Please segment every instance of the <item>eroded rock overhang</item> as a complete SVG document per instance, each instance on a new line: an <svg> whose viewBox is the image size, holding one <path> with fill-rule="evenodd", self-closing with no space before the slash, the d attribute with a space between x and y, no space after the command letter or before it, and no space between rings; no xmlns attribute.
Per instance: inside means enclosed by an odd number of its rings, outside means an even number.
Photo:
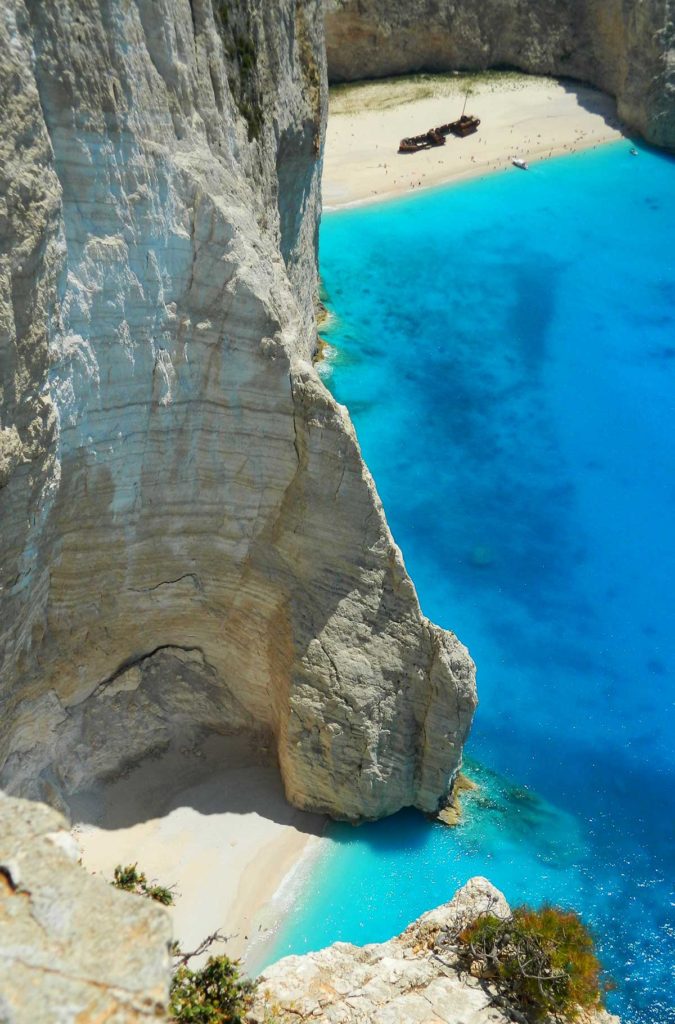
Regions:
<svg viewBox="0 0 675 1024"><path fill-rule="evenodd" d="M4 203L0 273L0 345L4 383L0 399L0 644L1 670L0 782L8 791L55 802L151 752L207 732L252 731L274 738L288 797L299 806L353 819L378 817L408 804L434 811L452 783L475 706L474 666L461 643L424 619L345 411L327 392L310 363L316 340L314 312L321 162L327 104L321 0L213 4L208 0L98 0L89 4L7 0L0 23L5 120L0 165Z"/></svg>

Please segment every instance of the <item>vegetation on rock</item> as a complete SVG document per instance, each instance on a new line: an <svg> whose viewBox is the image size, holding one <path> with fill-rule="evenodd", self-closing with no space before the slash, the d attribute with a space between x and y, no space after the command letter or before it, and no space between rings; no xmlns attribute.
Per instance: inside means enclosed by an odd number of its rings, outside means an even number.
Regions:
<svg viewBox="0 0 675 1024"><path fill-rule="evenodd" d="M350 116L363 111L380 112L396 108L405 103L442 98L457 104L460 111L465 96L474 94L479 87L483 91L514 92L527 87L531 81L531 77L518 71L493 70L489 72L473 72L400 75L392 78L373 79L331 85L329 93L330 114L334 116L343 115Z"/></svg>
<svg viewBox="0 0 675 1024"><path fill-rule="evenodd" d="M119 889L147 897L166 906L172 905L174 901L174 895L170 888L154 884L149 884L145 873L137 871L137 864L124 866L118 865L114 870L114 878L111 884Z"/></svg>
<svg viewBox="0 0 675 1024"><path fill-rule="evenodd" d="M209 957L205 967L193 972L185 963L178 967L173 976L171 987L170 1011L173 1019L181 1024L241 1024L250 1006L256 983L241 976L238 961L232 961L227 956Z"/></svg>
<svg viewBox="0 0 675 1024"><path fill-rule="evenodd" d="M229 87L238 110L246 122L249 141L259 139L263 128L264 114L261 85L258 74L258 58L252 22L248 13L244 16L234 10L229 10L227 3L221 2L219 9L220 21L224 47L231 68L228 78ZM245 20L240 24L242 16Z"/></svg>
<svg viewBox="0 0 675 1024"><path fill-rule="evenodd" d="M241 1024L251 1004L256 982L241 976L240 962L225 956L210 957L204 967L193 971L188 965L190 960L203 954L217 941L224 941L228 937L216 931L204 939L194 951L184 952L175 941L171 948L174 964L170 993L170 1018L178 1024ZM137 864L124 866L118 865L114 870L113 886L153 900L168 906L174 904L174 893L167 887L149 884L145 873L138 871Z"/></svg>
<svg viewBox="0 0 675 1024"><path fill-rule="evenodd" d="M517 1019L533 1022L545 1021L550 1018L573 1020L577 1018L581 1010L601 1008L606 987L601 982L601 965L595 953L594 939L576 913L546 906L538 911L522 906L515 909L511 917L504 919L488 914L481 916L462 930L457 937L459 958L474 976L494 983L506 1007L517 1014Z"/></svg>
<svg viewBox="0 0 675 1024"><path fill-rule="evenodd" d="M311 38L305 10L302 0L296 0L296 35L300 59L300 64L305 84L305 92L312 109L314 124L313 149L316 155L320 153L322 104L321 89L321 73Z"/></svg>

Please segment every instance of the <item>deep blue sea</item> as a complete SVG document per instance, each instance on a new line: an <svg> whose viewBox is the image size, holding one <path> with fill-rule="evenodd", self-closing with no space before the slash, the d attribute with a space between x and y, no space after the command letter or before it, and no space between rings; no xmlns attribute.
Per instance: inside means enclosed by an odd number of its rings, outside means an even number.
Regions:
<svg viewBox="0 0 675 1024"><path fill-rule="evenodd" d="M482 787L465 801L465 818L457 830L434 824L412 810L362 828L331 825L332 844L308 880L270 958L343 940L361 943L389 938L423 911L450 898L457 886L478 872L489 877L513 903L549 901L578 909L594 930L608 971L618 985L608 1004L628 1024L675 1023L675 905L674 882L675 750L675 159L644 149L634 158L625 142L600 149L389 202L325 215L321 235L321 272L334 322L328 336L334 357L322 368L329 388L348 408L426 615L457 633L477 661L480 705L467 751L467 771Z"/></svg>

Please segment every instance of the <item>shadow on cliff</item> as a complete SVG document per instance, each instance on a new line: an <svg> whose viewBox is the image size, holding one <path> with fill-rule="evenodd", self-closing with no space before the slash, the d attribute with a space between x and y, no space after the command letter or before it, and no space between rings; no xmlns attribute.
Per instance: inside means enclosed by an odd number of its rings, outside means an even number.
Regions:
<svg viewBox="0 0 675 1024"><path fill-rule="evenodd" d="M571 78L559 78L560 83L568 93L574 96L579 106L590 113L600 116L608 126L628 134L628 129L621 121L619 117L615 98L603 92L592 86Z"/></svg>

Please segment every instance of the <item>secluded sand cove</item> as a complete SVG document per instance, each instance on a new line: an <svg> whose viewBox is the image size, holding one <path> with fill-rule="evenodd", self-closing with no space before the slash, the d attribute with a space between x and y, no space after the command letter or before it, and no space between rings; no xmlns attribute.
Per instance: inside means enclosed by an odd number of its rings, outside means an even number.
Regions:
<svg viewBox="0 0 675 1024"><path fill-rule="evenodd" d="M243 958L248 969L254 970L293 890L289 877L320 850L324 818L297 810L286 802L278 770L270 757L244 737L211 737L194 749L171 749L157 758L150 758L108 786L76 796L71 805L75 836L81 848L83 864L90 870L112 880L115 865L136 863L149 877L175 889L176 899L173 909L174 933L184 950L195 949L204 937L218 930L229 937L227 943L213 945L212 952Z"/></svg>
<svg viewBox="0 0 675 1024"><path fill-rule="evenodd" d="M324 819L295 810L285 800L279 774L271 756L243 738L213 736L196 749L174 749L147 761L107 787L76 797L71 809L85 867L111 879L115 865L133 863L162 884L175 887L177 898L172 912L176 936L183 948L191 949L216 929L231 937L221 952L243 958L246 968L255 970L294 890L287 880L321 850ZM510 167L514 157L536 160L621 139L613 100L591 88L512 73L479 76L420 76L340 87L332 91L323 180L324 206L328 209L387 198L410 191ZM405 156L397 153L399 139L460 116L468 86L470 92L466 110L482 119L478 133L463 139L449 138L445 146Z"/></svg>
<svg viewBox="0 0 675 1024"><path fill-rule="evenodd" d="M576 83L507 72L496 72L480 75L424 75L341 86L331 91L322 191L325 210L390 197L407 192L510 167L515 157L535 161L617 140L623 136L613 99L596 90ZM467 112L481 118L479 132L462 139L449 137L445 146L411 154L397 154L399 140L459 117L468 90Z"/></svg>

